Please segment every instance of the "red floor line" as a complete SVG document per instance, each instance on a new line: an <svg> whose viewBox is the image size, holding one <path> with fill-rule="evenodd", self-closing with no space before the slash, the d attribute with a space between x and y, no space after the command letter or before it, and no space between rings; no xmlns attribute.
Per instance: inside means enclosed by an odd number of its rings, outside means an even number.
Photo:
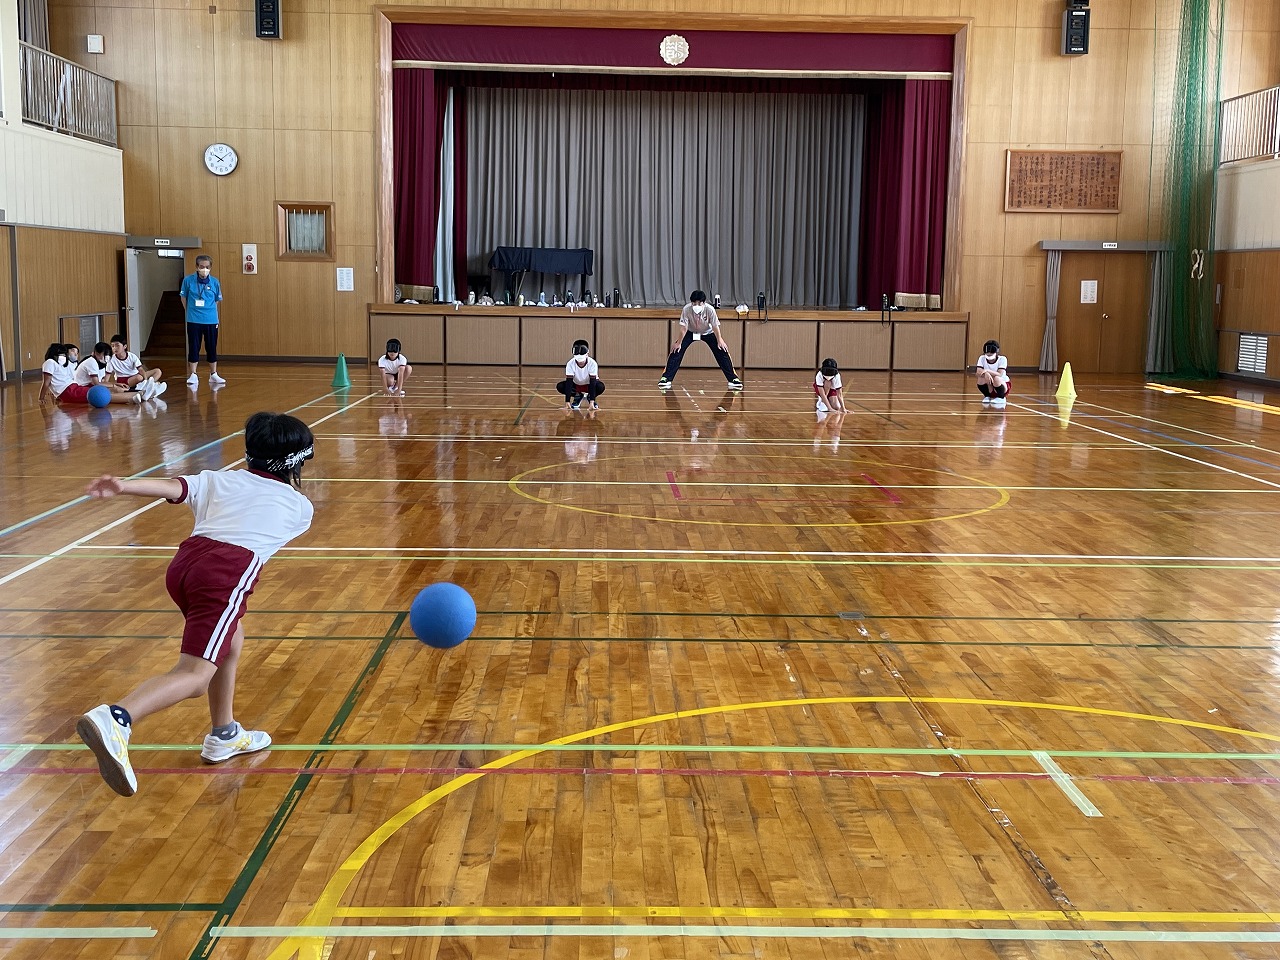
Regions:
<svg viewBox="0 0 1280 960"><path fill-rule="evenodd" d="M665 473L675 500L679 501L683 499L678 485L677 484L674 471L669 470Z"/></svg>
<svg viewBox="0 0 1280 960"><path fill-rule="evenodd" d="M860 475L871 484L881 491L893 504L900 505L903 503L902 499L894 492L878 483L873 477L868 474L864 473Z"/></svg>

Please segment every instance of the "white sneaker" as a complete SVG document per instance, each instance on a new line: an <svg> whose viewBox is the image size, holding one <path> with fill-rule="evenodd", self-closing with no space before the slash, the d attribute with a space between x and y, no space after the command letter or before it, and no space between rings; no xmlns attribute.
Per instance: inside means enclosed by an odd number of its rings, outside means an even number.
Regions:
<svg viewBox="0 0 1280 960"><path fill-rule="evenodd" d="M128 744L132 730L117 723L111 714L109 705L102 704L81 717L76 726L77 734L95 755L101 775L106 783L118 794L126 797L133 796L137 790L137 780L128 757Z"/></svg>
<svg viewBox="0 0 1280 960"><path fill-rule="evenodd" d="M154 398L156 391L156 382L147 378L141 385L141 397L143 401L148 401Z"/></svg>
<svg viewBox="0 0 1280 960"><path fill-rule="evenodd" d="M192 386L198 386L199 382L198 374L192 373L186 380L187 385Z"/></svg>
<svg viewBox="0 0 1280 960"><path fill-rule="evenodd" d="M222 385L227 383L226 379L215 373L210 373L209 380L210 384Z"/></svg>
<svg viewBox="0 0 1280 960"><path fill-rule="evenodd" d="M816 404L816 408L818 412L822 413L826 413L829 411L829 407L820 398Z"/></svg>
<svg viewBox="0 0 1280 960"><path fill-rule="evenodd" d="M727 382L727 389L735 391L739 391L743 389L743 382L738 378L736 378Z"/></svg>
<svg viewBox="0 0 1280 960"><path fill-rule="evenodd" d="M238 735L229 740L223 740L212 734L206 735L201 752L201 758L210 763L219 763L240 755L254 753L268 748L272 742L271 736L262 731L251 731L240 727Z"/></svg>
<svg viewBox="0 0 1280 960"><path fill-rule="evenodd" d="M155 382L156 384L153 399L157 398L166 392L168 388L168 382Z"/></svg>
<svg viewBox="0 0 1280 960"><path fill-rule="evenodd" d="M398 395L402 397L407 395L405 390L400 390L398 394Z"/></svg>
<svg viewBox="0 0 1280 960"><path fill-rule="evenodd" d="M1002 409L1006 407L1006 400L1003 398L996 398L991 401L991 407L998 409Z"/></svg>
<svg viewBox="0 0 1280 960"><path fill-rule="evenodd" d="M993 398L984 395L982 401L982 405L986 406L992 404Z"/></svg>

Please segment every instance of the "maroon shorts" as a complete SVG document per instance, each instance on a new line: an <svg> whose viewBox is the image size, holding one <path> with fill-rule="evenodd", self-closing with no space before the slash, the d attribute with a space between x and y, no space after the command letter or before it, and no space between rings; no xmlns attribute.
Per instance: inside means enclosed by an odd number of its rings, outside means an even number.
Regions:
<svg viewBox="0 0 1280 960"><path fill-rule="evenodd" d="M828 388L828 396L839 397L841 394L841 388ZM815 395L821 397L821 394L817 385L815 383L813 387Z"/></svg>
<svg viewBox="0 0 1280 960"><path fill-rule="evenodd" d="M252 593L264 562L251 551L243 547L203 537L190 537L182 543L167 570L166 588L186 619L181 652L219 664L230 651L230 640L246 610L247 600Z"/></svg>
<svg viewBox="0 0 1280 960"><path fill-rule="evenodd" d="M91 387L74 383L67 386L57 398L58 403L88 403L88 393Z"/></svg>

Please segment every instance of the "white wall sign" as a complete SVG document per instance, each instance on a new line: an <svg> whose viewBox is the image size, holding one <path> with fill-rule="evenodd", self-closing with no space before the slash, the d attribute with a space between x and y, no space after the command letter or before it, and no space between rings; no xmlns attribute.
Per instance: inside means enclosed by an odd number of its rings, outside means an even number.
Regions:
<svg viewBox="0 0 1280 960"><path fill-rule="evenodd" d="M242 273L247 274L256 274L258 269L257 244L242 244Z"/></svg>
<svg viewBox="0 0 1280 960"><path fill-rule="evenodd" d="M349 267L341 268L336 268L337 282L337 290L345 292L354 291L354 268Z"/></svg>
<svg viewBox="0 0 1280 960"><path fill-rule="evenodd" d="M1098 302L1098 280L1081 280L1080 304L1094 304Z"/></svg>

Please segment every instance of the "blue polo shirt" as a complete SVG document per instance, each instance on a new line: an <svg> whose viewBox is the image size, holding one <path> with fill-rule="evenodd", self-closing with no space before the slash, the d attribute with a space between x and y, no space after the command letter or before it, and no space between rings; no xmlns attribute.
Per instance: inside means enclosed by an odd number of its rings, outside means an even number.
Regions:
<svg viewBox="0 0 1280 960"><path fill-rule="evenodd" d="M220 283L211 273L207 280L201 281L197 273L184 277L179 294L186 299L186 322L191 323L216 325L219 321L217 303L222 300ZM203 301L203 306L198 306L196 301Z"/></svg>

